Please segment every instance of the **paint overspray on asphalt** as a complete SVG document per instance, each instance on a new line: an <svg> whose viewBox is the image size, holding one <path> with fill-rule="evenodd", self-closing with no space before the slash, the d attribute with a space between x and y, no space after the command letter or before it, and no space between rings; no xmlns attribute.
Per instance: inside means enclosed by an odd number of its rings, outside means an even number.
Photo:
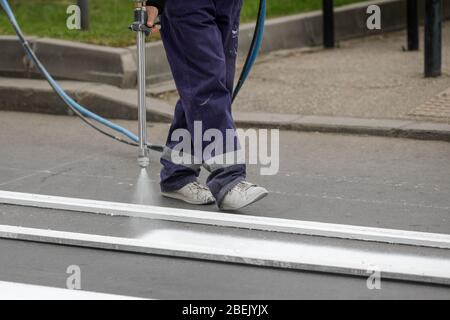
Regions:
<svg viewBox="0 0 450 320"><path fill-rule="evenodd" d="M151 179L149 172L145 168L141 168L137 177L132 196L131 200L133 204L145 205L154 206L160 205L161 199L158 183ZM131 218L129 223L129 227L133 234L136 234L136 238L140 238L139 234L140 235L145 234L149 231L143 226L146 224L142 224L142 218ZM154 224L159 226L163 221L156 220L152 220Z"/></svg>
<svg viewBox="0 0 450 320"><path fill-rule="evenodd" d="M146 168L141 168L135 184L132 199L133 203L143 205L156 205L158 201L159 194L159 190L156 190L154 183L151 179L148 172Z"/></svg>
<svg viewBox="0 0 450 320"><path fill-rule="evenodd" d="M144 223L142 223L142 218L131 218L129 224L130 229L135 238L141 240L158 243L175 243L179 237L184 237L186 231L189 235L193 231L185 230L181 231L176 229L171 222L162 220L151 220L152 226L149 230L148 225L148 220ZM149 171L147 169L141 168L135 184L132 199L133 204L156 206L161 206L161 197L158 183L154 180L151 179Z"/></svg>

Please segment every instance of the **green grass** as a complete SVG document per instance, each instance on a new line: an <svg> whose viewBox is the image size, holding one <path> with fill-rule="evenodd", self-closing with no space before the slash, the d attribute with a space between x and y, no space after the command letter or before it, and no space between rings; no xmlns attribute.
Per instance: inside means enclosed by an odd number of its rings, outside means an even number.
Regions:
<svg viewBox="0 0 450 320"><path fill-rule="evenodd" d="M91 31L70 30L66 29L66 7L77 2L73 0L11 0L10 3L26 35L33 35L72 40L103 45L120 47L134 44L134 35L127 28L132 19L132 9L133 5L131 0L91 0ZM275 17L320 9L322 0L268 0L268 17ZM259 0L244 0L244 7L242 13L242 22L254 21L257 13ZM0 35L14 34L2 10L0 10ZM366 0L335 0L336 6L357 2L362 2Z"/></svg>
<svg viewBox="0 0 450 320"><path fill-rule="evenodd" d="M270 18L304 12L322 9L322 0L267 0L268 6L268 17ZM242 20L245 22L254 20L258 10L259 0L244 0L244 5L242 13ZM360 2L364 2L368 0L334 0L335 6L340 6L353 3Z"/></svg>

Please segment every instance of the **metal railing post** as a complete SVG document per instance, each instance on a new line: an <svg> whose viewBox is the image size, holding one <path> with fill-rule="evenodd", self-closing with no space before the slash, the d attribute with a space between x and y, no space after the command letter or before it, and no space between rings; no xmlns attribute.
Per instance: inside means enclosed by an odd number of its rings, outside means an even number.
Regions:
<svg viewBox="0 0 450 320"><path fill-rule="evenodd" d="M333 0L323 0L323 30L324 34L323 35L324 47L327 48L334 48L335 46L335 36L334 13L334 5Z"/></svg>
<svg viewBox="0 0 450 320"><path fill-rule="evenodd" d="M89 30L90 26L89 9L89 0L77 0L77 3L81 11L81 29L84 30Z"/></svg>
<svg viewBox="0 0 450 320"><path fill-rule="evenodd" d="M442 73L442 0L426 0L425 25L425 77L439 77Z"/></svg>
<svg viewBox="0 0 450 320"><path fill-rule="evenodd" d="M418 0L407 0L407 18L408 40L408 45L407 47L408 51L415 51L419 50L419 25L418 4Z"/></svg>

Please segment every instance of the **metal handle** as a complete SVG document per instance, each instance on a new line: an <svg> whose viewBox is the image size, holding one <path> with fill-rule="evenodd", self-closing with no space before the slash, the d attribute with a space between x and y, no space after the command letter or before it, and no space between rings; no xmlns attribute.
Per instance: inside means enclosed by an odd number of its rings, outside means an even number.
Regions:
<svg viewBox="0 0 450 320"><path fill-rule="evenodd" d="M138 85L138 109L139 131L139 145L138 164L143 168L149 167L149 149L159 151L163 148L159 146L153 146L148 144L147 129L147 117L146 94L146 44L145 37L151 35L152 29L147 25L148 15L145 5L146 1L138 0L140 1L135 1L134 18L134 23L128 28L137 33L137 51L138 73L137 79ZM160 19L158 16L154 25L160 25Z"/></svg>
<svg viewBox="0 0 450 320"><path fill-rule="evenodd" d="M145 6L142 6L142 2L138 2L134 12L135 21L129 28L137 33L137 51L138 73L137 79L138 85L138 103L139 145L138 164L143 168L149 167L149 151L147 147L148 144L147 139L147 118L146 95L146 66L145 37L151 33L151 29L146 25L147 21L147 14Z"/></svg>

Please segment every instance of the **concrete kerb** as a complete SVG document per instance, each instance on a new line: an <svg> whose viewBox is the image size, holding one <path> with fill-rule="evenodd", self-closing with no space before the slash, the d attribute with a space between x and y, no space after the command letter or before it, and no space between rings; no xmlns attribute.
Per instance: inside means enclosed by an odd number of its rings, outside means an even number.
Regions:
<svg viewBox="0 0 450 320"><path fill-rule="evenodd" d="M244 128L275 128L285 130L311 132L362 135L412 139L423 140L450 141L450 124L409 120L373 119L346 117L310 116L302 116L286 114L248 113L243 113L235 112L235 120L238 126Z"/></svg>
<svg viewBox="0 0 450 320"><path fill-rule="evenodd" d="M110 85L71 81L61 81L60 83L65 90L78 102L87 107L92 111L104 117L114 119L137 120L137 94L135 89L121 89ZM53 91L46 81L30 79L0 78L0 110L33 112L62 115L71 115L72 113ZM152 108L148 112L148 117L150 121L159 122L166 122L170 121L172 117L173 107L162 101L151 98L147 98L147 105Z"/></svg>
<svg viewBox="0 0 450 320"><path fill-rule="evenodd" d="M236 112L234 117L238 126L242 128L276 128L285 130L330 133L368 135L429 140L438 140L450 142L450 124L410 120L370 119L343 117L311 116L303 116L292 114L284 114ZM114 119L137 120L137 100L136 91L132 89L120 89L114 86L70 81L61 81L62 85L78 102L104 117ZM0 78L0 110L17 111L27 111L52 114L71 114L66 107L53 92L48 84L42 80ZM163 101L151 98L147 98L149 120L155 122L170 122L172 118L174 107Z"/></svg>
<svg viewBox="0 0 450 320"><path fill-rule="evenodd" d="M39 58L53 76L58 79L66 79L101 83L105 83L124 88L133 88L136 84L137 73L134 59L131 52L126 48L113 48L46 38L28 37L29 42ZM37 78L41 76L38 71L34 66L24 52L22 47L15 36L0 36L1 57L0 62L0 74L4 76L12 76L26 78Z"/></svg>
<svg viewBox="0 0 450 320"><path fill-rule="evenodd" d="M131 53L127 49L121 48L113 48L107 47L46 38L41 38L36 40L35 45L35 51L38 56L51 74L57 78L93 82L104 83L123 88L130 88L135 87L136 83L137 73L135 63ZM38 74L36 69L32 67L31 72Z"/></svg>
<svg viewBox="0 0 450 320"><path fill-rule="evenodd" d="M0 62L0 71L2 75L10 76L25 77L30 77L29 70L31 66L29 60L27 59L22 47L15 36L0 36L1 57ZM37 39L36 37L29 37L28 40L31 46L34 47L34 44Z"/></svg>

